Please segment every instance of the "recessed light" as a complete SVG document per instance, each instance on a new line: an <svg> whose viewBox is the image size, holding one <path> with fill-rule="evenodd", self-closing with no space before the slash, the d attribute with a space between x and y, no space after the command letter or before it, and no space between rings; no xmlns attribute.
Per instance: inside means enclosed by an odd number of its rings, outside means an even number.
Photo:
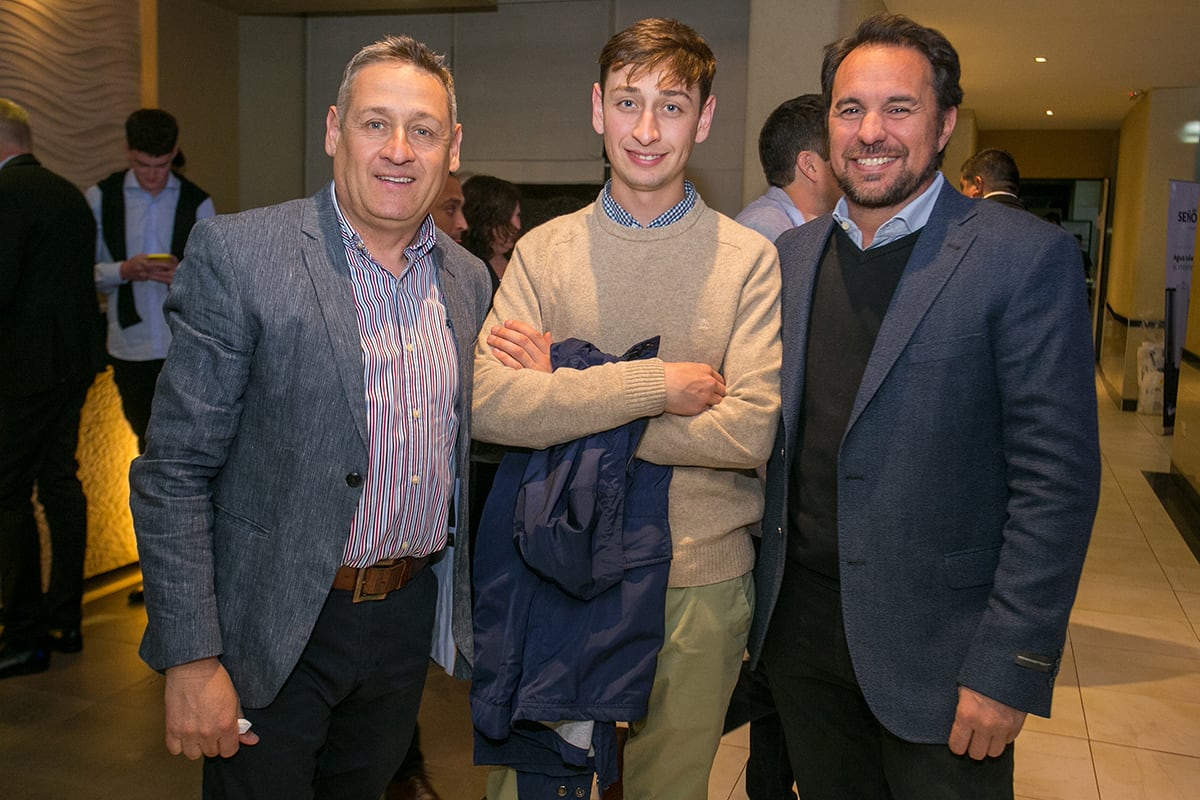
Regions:
<svg viewBox="0 0 1200 800"><path fill-rule="evenodd" d="M1047 116L1054 116L1054 111L1048 108L1045 112L1046 117Z"/></svg>
<svg viewBox="0 0 1200 800"><path fill-rule="evenodd" d="M1047 59L1044 57L1039 56L1034 58L1035 62L1040 63L1046 63Z"/></svg>

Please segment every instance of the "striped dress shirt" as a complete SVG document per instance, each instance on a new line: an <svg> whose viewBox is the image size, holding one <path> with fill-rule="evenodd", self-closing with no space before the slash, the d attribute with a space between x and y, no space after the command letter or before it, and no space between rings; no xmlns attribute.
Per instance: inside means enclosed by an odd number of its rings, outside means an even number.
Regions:
<svg viewBox="0 0 1200 800"><path fill-rule="evenodd" d="M454 489L454 452L459 421L455 409L458 386L458 364L454 338L438 285L433 257L436 234L431 218L427 217L405 253L409 266L396 278L375 261L338 207L338 216L349 265L362 351L369 441L368 469L342 561L349 566L364 567L389 558L427 555L442 549L446 543L448 512Z"/></svg>

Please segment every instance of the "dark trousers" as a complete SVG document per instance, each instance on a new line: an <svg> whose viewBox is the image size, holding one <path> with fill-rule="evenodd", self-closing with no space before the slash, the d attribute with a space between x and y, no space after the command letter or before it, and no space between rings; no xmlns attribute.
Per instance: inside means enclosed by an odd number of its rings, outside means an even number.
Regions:
<svg viewBox="0 0 1200 800"><path fill-rule="evenodd" d="M744 661L727 710L724 728L726 733L749 722L749 753L746 766L746 793L749 800L795 800L792 773L781 721L777 712L767 677L762 669L751 669Z"/></svg>
<svg viewBox="0 0 1200 800"><path fill-rule="evenodd" d="M953 754L946 743L920 744L903 741L886 730L874 717L857 682L844 634L840 592L837 583L789 563L762 655L782 721L800 798L809 800L1012 800L1013 749L1011 744L1002 756L979 761Z"/></svg>
<svg viewBox="0 0 1200 800"><path fill-rule="evenodd" d="M410 584L379 601L352 603L350 591L331 590L300 660L275 699L266 708L244 708L244 714L260 737L258 745L243 747L232 758L205 758L203 796L209 800L377 800L408 750L427 671L436 598L436 577L426 568Z"/></svg>
<svg viewBox="0 0 1200 800"><path fill-rule="evenodd" d="M6 639L19 646L41 642L48 627L78 627L80 622L87 521L86 501L79 478L76 458L81 410L91 381L65 389L0 401L0 590L3 596ZM50 583L45 599L42 593L40 545L32 501L35 484L49 529L52 552Z"/></svg>
<svg viewBox="0 0 1200 800"><path fill-rule="evenodd" d="M124 414L138 440L139 454L145 451L145 434L150 417L153 398L158 376L164 364L164 360L128 361L110 358L114 371L114 381L118 389Z"/></svg>

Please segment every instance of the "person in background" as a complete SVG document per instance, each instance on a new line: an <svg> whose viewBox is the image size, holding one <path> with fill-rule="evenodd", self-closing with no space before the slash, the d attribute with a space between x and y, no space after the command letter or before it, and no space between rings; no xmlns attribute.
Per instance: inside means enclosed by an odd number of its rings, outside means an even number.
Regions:
<svg viewBox="0 0 1200 800"><path fill-rule="evenodd" d="M996 148L989 148L980 151L966 160L962 166L960 176L960 189L963 194L974 199L988 199L1019 210L1025 210L1024 205L1019 201L1020 181L1019 170L1015 160L1009 152Z"/></svg>
<svg viewBox="0 0 1200 800"><path fill-rule="evenodd" d="M81 631L84 562L87 534L87 502L77 472L76 453L82 407L99 365L98 303L90 276L96 228L83 195L73 184L42 166L32 152L33 138L28 113L13 101L0 97L0 373L6 377L0 382L0 588L2 592L4 633L0 641L0 678L46 671L51 651L78 652L83 646ZM32 500L35 488L48 525L52 555L49 588L43 598L41 549Z"/></svg>
<svg viewBox="0 0 1200 800"><path fill-rule="evenodd" d="M765 177L770 186L767 192L747 205L734 220L757 231L773 241L784 231L829 212L841 194L830 167L825 112L820 95L808 94L785 101L770 114L761 128L758 144L759 157Z"/></svg>
<svg viewBox="0 0 1200 800"><path fill-rule="evenodd" d="M757 611L750 643L751 658L762 659L784 728L798 793L805 800L856 798L1010 800L1013 796L1013 746L1028 713L1047 715L1098 499L1100 470L1093 354L1078 249L1067 233L989 202L973 202L948 185L939 170L963 98L958 55L943 35L901 16L882 14L865 19L852 34L826 47L820 77L829 118L831 165L845 194L830 216L784 233L777 242L783 279L783 423L768 462L762 549L756 568Z"/></svg>
<svg viewBox="0 0 1200 800"><path fill-rule="evenodd" d="M407 753L428 668L438 587L428 562L447 546L451 513L458 522L453 630L460 655L470 663L469 547L464 544L474 339L488 307L488 283L482 266L436 228L429 214L449 172L458 167L461 138L452 78L441 57L410 37L396 36L366 46L350 60L326 120L325 151L333 160L333 181L310 198L198 223L165 307L175 336L159 382L145 453L131 467L131 505L142 568L148 623L139 653L151 668L165 672L165 742L170 753L204 759L204 797L378 799Z"/></svg>
<svg viewBox="0 0 1200 800"><path fill-rule="evenodd" d="M467 179L462 186L465 199L463 210L468 227L463 237L464 246L487 264L492 275L493 293L504 275L511 253L521 229L520 191L515 184L490 175L476 175Z"/></svg>
<svg viewBox="0 0 1200 800"><path fill-rule="evenodd" d="M194 223L215 215L213 202L208 193L171 169L179 154L178 144L179 128L175 117L165 110L145 108L132 113L125 123L128 169L115 172L85 192L97 226L94 273L95 289L106 297L107 347L124 414L138 440L139 453L145 450L145 436L157 379L172 339L162 308Z"/></svg>
<svg viewBox="0 0 1200 800"><path fill-rule="evenodd" d="M465 200L461 181L455 174L451 173L447 177L445 184L434 205L430 212L437 227L457 243L462 244L464 234L468 229L468 224L463 211Z"/></svg>

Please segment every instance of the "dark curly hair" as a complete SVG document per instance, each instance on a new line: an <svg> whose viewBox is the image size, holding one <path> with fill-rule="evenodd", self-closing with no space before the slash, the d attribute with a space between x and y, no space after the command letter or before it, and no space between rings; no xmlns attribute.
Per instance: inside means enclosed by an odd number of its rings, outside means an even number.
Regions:
<svg viewBox="0 0 1200 800"><path fill-rule="evenodd" d="M463 235L463 246L486 263L491 257L494 240L515 237L518 231L511 223L511 219L521 199L519 189L512 183L490 175L474 175L462 184L464 199L463 213L469 227Z"/></svg>

